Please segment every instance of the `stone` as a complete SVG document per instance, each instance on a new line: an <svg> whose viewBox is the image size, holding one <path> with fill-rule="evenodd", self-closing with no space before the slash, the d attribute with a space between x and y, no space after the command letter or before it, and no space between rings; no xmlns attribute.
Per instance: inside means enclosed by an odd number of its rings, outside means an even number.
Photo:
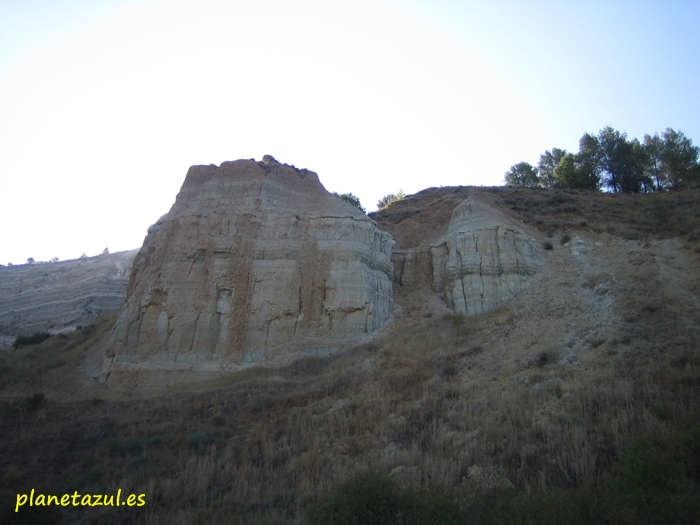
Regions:
<svg viewBox="0 0 700 525"><path fill-rule="evenodd" d="M326 191L315 173L283 164L266 155L264 162L241 160L191 168L171 210L151 227L136 260L127 292L127 298L106 345L103 379L109 383L120 381L118 375L151 371L153 380L159 375L208 375L253 364L281 364L304 355L330 356L380 328L390 317L393 306L392 286L393 266L390 259L393 239L358 209Z"/></svg>

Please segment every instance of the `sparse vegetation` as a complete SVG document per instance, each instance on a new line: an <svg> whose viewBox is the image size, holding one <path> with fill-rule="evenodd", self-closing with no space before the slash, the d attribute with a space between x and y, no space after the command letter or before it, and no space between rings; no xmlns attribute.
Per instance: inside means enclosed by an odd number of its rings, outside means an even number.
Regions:
<svg viewBox="0 0 700 525"><path fill-rule="evenodd" d="M365 214L366 212L365 208L361 204L360 199L351 193L346 193L340 194L334 191L334 195L335 195L344 201L356 207Z"/></svg>
<svg viewBox="0 0 700 525"><path fill-rule="evenodd" d="M379 200L376 207L380 210L387 207L392 204L399 201L405 199L405 195L403 190L399 190L396 194L388 194L384 196Z"/></svg>

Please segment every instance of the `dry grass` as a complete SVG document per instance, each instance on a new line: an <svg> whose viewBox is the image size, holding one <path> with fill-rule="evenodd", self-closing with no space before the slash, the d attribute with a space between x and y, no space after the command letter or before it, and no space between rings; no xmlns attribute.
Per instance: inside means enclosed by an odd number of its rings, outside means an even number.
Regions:
<svg viewBox="0 0 700 525"><path fill-rule="evenodd" d="M700 240L700 213L696 212L700 193L696 190L656 194L605 194L583 190L555 190L495 187L485 189L497 203L521 217L528 223L544 232L587 231L612 234L629 240L659 239L680 236L695 244Z"/></svg>

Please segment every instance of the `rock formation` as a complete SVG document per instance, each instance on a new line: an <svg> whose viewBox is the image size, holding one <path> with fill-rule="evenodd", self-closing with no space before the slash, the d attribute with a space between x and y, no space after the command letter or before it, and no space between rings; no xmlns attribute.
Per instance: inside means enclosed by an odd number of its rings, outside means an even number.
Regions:
<svg viewBox="0 0 700 525"><path fill-rule="evenodd" d="M393 239L358 209L324 190L315 173L284 165L267 155L262 162L243 160L191 168L171 210L150 228L143 246L135 260L126 300L109 338L103 372L107 382L119 381L122 372L161 372L166 378L180 372L192 375L230 369L252 363L278 363L303 354L328 355L380 327L389 317L393 306L391 278L394 272L390 258Z"/></svg>
<svg viewBox="0 0 700 525"><path fill-rule="evenodd" d="M444 291L445 302L455 313L470 315L490 310L519 293L527 283L529 278L536 273L539 261L537 244L493 207L473 198L468 198L454 209L445 239L436 246L431 246L433 265L433 290Z"/></svg>
<svg viewBox="0 0 700 525"><path fill-rule="evenodd" d="M8 348L17 335L44 331L54 333L70 330L80 325L88 325L101 315L116 311L126 298L126 287L137 250L133 250L68 261L0 267L0 339L3 343L0 348Z"/></svg>
<svg viewBox="0 0 700 525"><path fill-rule="evenodd" d="M392 257L395 269L394 280L399 285L410 288L430 287L432 291L440 294L446 304L454 313L469 315L490 310L516 295L532 281L543 261L537 242L488 200L477 192L455 188L455 194L449 188L438 193L440 202L430 202L433 190L425 190L375 215L379 225L396 236L397 244Z"/></svg>

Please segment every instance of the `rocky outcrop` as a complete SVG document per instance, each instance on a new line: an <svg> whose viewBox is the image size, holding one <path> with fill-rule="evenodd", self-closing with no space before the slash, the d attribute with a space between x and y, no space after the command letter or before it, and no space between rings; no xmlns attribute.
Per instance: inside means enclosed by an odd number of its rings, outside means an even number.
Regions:
<svg viewBox="0 0 700 525"><path fill-rule="evenodd" d="M329 355L381 326L389 318L393 305L391 283L393 268L390 258L393 239L358 209L324 190L315 173L280 164L267 155L263 162L244 160L191 168L170 212L152 226L134 263L126 300L108 341L103 373L107 382L119 381L124 373L148 371L170 377L174 374L209 374L254 363L279 363L304 354Z"/></svg>
<svg viewBox="0 0 700 525"><path fill-rule="evenodd" d="M9 266L0 266L0 340L3 348L10 346L17 335L38 332L57 333L74 329L81 325L88 325L99 316L116 311L125 300L127 284L137 250L133 250L67 261Z"/></svg>
<svg viewBox="0 0 700 525"><path fill-rule="evenodd" d="M541 263L541 259L536 242L493 207L470 197L458 205L453 211L445 240L436 246L431 246L433 265L433 291L443 291L446 304L456 313L469 315L490 310L522 291Z"/></svg>
<svg viewBox="0 0 700 525"><path fill-rule="evenodd" d="M451 195L444 197L434 213L429 203L430 189L391 209L376 215L379 224L397 235L397 245L392 256L394 264L394 281L403 287L414 288L429 286L432 291L440 294L446 304L454 313L468 315L490 310L521 292L535 277L544 261L537 242L493 204L474 191L465 193L466 198L459 199ZM449 218L444 214L445 210L452 210Z"/></svg>

